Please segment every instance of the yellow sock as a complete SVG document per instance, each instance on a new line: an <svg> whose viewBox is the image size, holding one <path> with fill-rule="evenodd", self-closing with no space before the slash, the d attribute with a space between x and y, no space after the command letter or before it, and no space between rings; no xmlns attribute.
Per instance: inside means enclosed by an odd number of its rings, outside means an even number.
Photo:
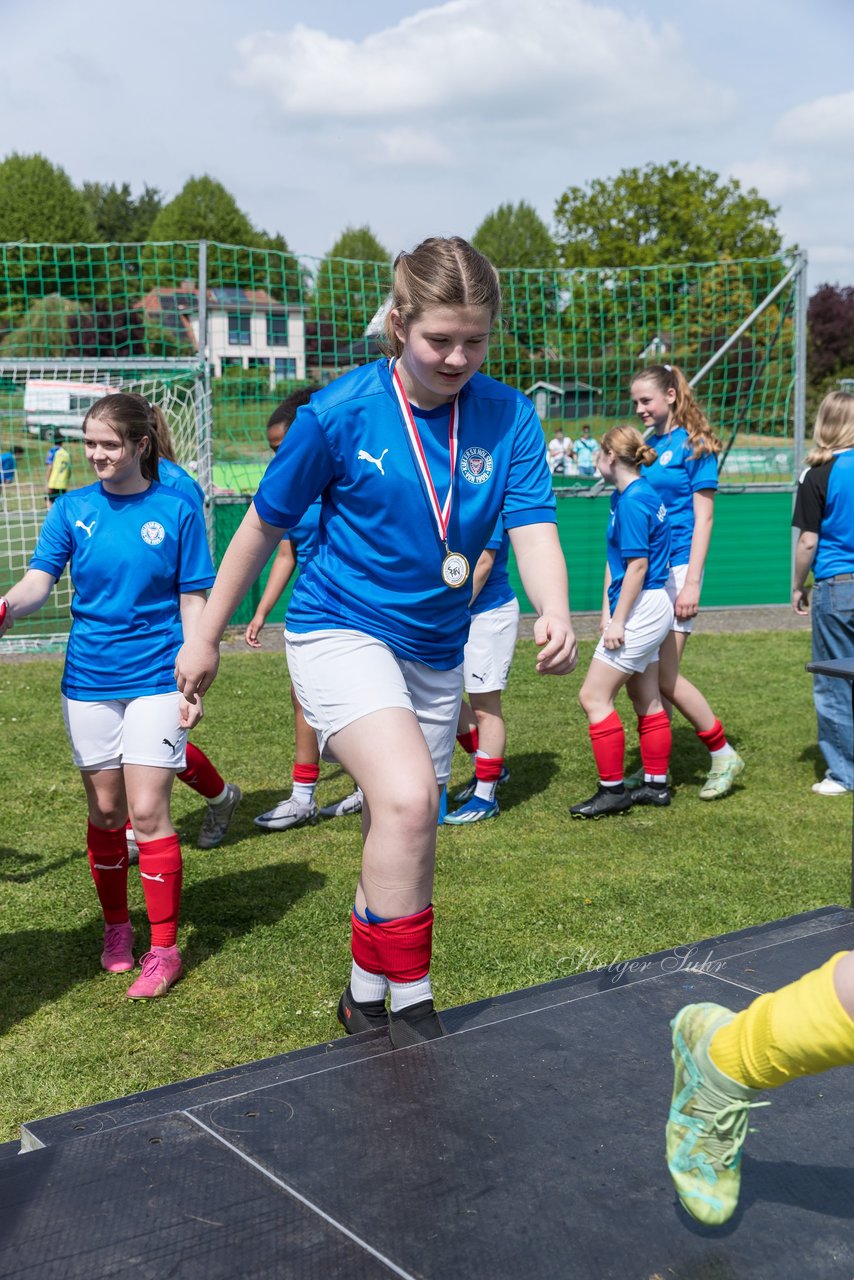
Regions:
<svg viewBox="0 0 854 1280"><path fill-rule="evenodd" d="M775 992L762 995L715 1033L709 1046L709 1054L715 1066L733 1080L757 1089L776 1087L801 1076L819 1073L831 1067L854 1063L854 1021L841 1004L835 990L833 976L836 965L847 952L840 952L819 968Z"/></svg>

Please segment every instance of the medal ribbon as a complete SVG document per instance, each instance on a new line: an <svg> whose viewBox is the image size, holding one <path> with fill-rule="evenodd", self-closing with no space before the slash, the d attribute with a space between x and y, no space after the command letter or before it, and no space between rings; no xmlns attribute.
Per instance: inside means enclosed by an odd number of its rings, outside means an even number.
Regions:
<svg viewBox="0 0 854 1280"><path fill-rule="evenodd" d="M392 383L412 449L437 526L440 539L447 552L447 532L452 508L454 477L458 447L458 396L454 397L450 407L449 433L450 483L444 503L440 506L439 500L413 413L395 364L391 366Z"/></svg>

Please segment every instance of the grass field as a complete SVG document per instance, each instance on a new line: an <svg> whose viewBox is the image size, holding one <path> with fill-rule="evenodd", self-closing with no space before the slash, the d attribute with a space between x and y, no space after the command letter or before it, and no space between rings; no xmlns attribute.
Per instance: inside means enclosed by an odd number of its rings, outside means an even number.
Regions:
<svg viewBox="0 0 854 1280"><path fill-rule="evenodd" d="M187 975L165 999L141 1005L124 999L128 976L106 976L99 967L102 928L84 854L85 816L81 784L71 765L60 714L57 659L0 663L0 775L4 780L0 864L0 967L3 996L0 1011L0 1140L14 1137L17 1123L336 1037L335 1006L349 972L348 917L359 859L358 821L340 820L289 833L261 834L251 820L281 795L290 775L292 730L282 658L268 652L226 656L196 739L246 795L225 845L208 853L193 847L203 810L197 796L178 784L173 808L186 853L181 939ZM578 675L555 681L533 676L533 642L521 641L506 700L512 780L501 792L501 818L472 828L443 828L438 833L437 916L434 981L439 1006L457 1004L824 905L849 902L851 802L813 796L809 786L823 772L816 746L810 682L803 669L810 638L801 632L693 637L686 669L707 692L747 763L742 785L727 799L706 805L696 796L707 758L685 723L676 725L673 769L676 787L673 807L592 823L570 822L566 806L591 794L595 780L585 721L577 705ZM325 765L318 794L321 805L346 793L349 780ZM138 875L131 873L132 914L142 943L147 940ZM453 781L458 787L468 774L468 760L457 752ZM668 1034L665 1026L651 1030L661 1039L662 1070L667 1068ZM593 649L582 645L582 670Z"/></svg>

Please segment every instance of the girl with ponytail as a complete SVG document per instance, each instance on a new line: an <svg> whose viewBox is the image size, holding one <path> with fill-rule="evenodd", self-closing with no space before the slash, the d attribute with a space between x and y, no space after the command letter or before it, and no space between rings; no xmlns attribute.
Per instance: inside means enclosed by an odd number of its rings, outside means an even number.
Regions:
<svg viewBox="0 0 854 1280"><path fill-rule="evenodd" d="M681 369L670 365L653 365L639 372L632 380L631 393L635 408L655 457L643 473L667 507L672 529L670 572L667 587L675 611L672 629L662 646L659 671L661 695L692 724L699 739L710 751L710 770L699 795L702 800L713 800L728 794L745 763L728 742L723 727L703 694L680 673L682 655L698 611L704 570L713 526L715 492L718 486L717 459L721 446ZM630 789L644 785L644 772L641 768L626 781Z"/></svg>
<svg viewBox="0 0 854 1280"><path fill-rule="evenodd" d="M672 625L673 609L666 589L671 540L668 514L659 497L641 473L641 467L651 465L656 456L635 427L623 426L610 430L602 440L596 465L605 481L614 485L608 534L601 637L578 698L588 717L591 742L599 774L599 788L593 796L569 809L575 818L596 818L628 810L633 803L665 807L670 804L667 775L671 746L670 722L659 696L659 650ZM624 786L625 733L615 706L616 695L625 686L637 714L640 746L647 781L631 793Z"/></svg>

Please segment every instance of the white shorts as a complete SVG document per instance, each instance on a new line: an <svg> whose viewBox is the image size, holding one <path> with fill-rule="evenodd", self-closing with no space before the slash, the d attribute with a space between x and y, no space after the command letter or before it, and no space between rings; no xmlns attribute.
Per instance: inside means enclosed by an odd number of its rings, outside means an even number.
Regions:
<svg viewBox="0 0 854 1280"><path fill-rule="evenodd" d="M515 598L498 607L473 615L464 654L464 687L467 694L497 691L503 691L506 687L518 633L520 610L518 602Z"/></svg>
<svg viewBox="0 0 854 1280"><path fill-rule="evenodd" d="M665 588L674 607L678 595L685 583L687 577L688 563L686 563L670 567L668 578ZM674 615L673 623L670 629L675 632L691 634L696 618L680 619Z"/></svg>
<svg viewBox="0 0 854 1280"><path fill-rule="evenodd" d="M63 715L75 765L82 770L117 769L126 764L146 765L181 771L186 767L186 751L187 731L179 727L179 695L177 691L162 694L96 702L62 699Z"/></svg>
<svg viewBox="0 0 854 1280"><path fill-rule="evenodd" d="M356 630L332 629L301 634L286 631L286 652L291 681L308 723L314 729L324 758L334 760L334 744L328 745L333 735L367 714L391 708L400 708L414 712L431 754L438 783L443 786L449 779L462 691L463 664L449 670L436 670L423 664L399 658L384 642Z"/></svg>
<svg viewBox="0 0 854 1280"><path fill-rule="evenodd" d="M672 628L673 609L666 587L641 591L628 617L625 629L624 644L617 650L607 650L601 638L593 657L628 674L644 672L649 664L658 660L660 646Z"/></svg>

